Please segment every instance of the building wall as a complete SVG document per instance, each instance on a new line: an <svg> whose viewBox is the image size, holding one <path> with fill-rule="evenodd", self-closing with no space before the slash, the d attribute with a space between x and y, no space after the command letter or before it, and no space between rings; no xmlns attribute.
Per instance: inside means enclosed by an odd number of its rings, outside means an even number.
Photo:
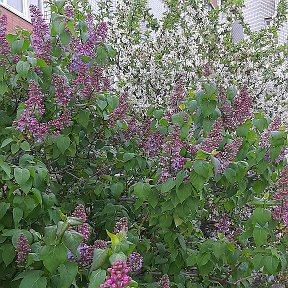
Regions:
<svg viewBox="0 0 288 288"><path fill-rule="evenodd" d="M7 16L8 23L7 27L8 33L14 32L17 27L19 28L20 27L29 30L33 29L32 28L32 26L30 22L19 16L13 12L8 9L9 8L2 6L0 3L0 12L2 16L3 14Z"/></svg>

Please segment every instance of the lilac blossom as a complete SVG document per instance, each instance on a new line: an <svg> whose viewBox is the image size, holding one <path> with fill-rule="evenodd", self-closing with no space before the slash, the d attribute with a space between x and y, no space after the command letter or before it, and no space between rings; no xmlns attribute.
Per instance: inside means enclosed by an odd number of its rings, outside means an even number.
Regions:
<svg viewBox="0 0 288 288"><path fill-rule="evenodd" d="M116 261L112 263L112 268L108 268L107 270L110 275L106 277L105 283L100 285L100 288L109 288L109 287L113 288L120 287L118 288L126 287L127 284L132 281L132 280L133 279L126 274L130 272L130 269L124 261L120 260L116 260Z"/></svg>
<svg viewBox="0 0 288 288"><path fill-rule="evenodd" d="M7 56L10 52L9 44L7 40L6 39L7 27L6 29L7 23L7 17L6 15L2 15L0 18L0 54ZM6 61L5 59L1 57L0 59L0 63L4 64Z"/></svg>
<svg viewBox="0 0 288 288"><path fill-rule="evenodd" d="M223 94L222 92L221 96L222 102L221 110L223 117L223 122L225 129L230 129L234 130L239 126L243 124L246 120L251 118L252 116L252 100L248 93L246 89L242 89L238 95L236 95L232 102L232 105L229 104L226 98Z"/></svg>
<svg viewBox="0 0 288 288"><path fill-rule="evenodd" d="M32 5L30 5L30 9L32 26L33 31L32 36L32 43L34 51L36 56L44 60L48 63L50 63L51 59L52 46L51 44L50 35L50 31L49 26L46 22L40 10L36 6Z"/></svg>
<svg viewBox="0 0 288 288"><path fill-rule="evenodd" d="M215 225L218 231L224 233L229 231L230 227L230 222L227 214L224 214Z"/></svg>
<svg viewBox="0 0 288 288"><path fill-rule="evenodd" d="M277 201L278 201L278 205L273 209L273 218L279 221L282 220L287 227L288 225L288 166L285 166L282 172L280 177L276 183L277 187L277 192L273 195L273 199Z"/></svg>
<svg viewBox="0 0 288 288"><path fill-rule="evenodd" d="M176 177L176 175L179 171L183 169L188 159L180 155L181 148L186 146L186 143L180 140L179 132L176 128L170 135L168 141L163 144L162 153L163 151L163 156L161 156L160 163L161 169L162 167L160 181L164 181L168 178L172 177Z"/></svg>
<svg viewBox="0 0 288 288"><path fill-rule="evenodd" d="M225 168L226 169L236 156L242 144L243 140L242 138L238 137L229 143L225 145L224 150L219 152L216 156L216 157L220 162L220 167L219 169L220 173L224 172Z"/></svg>
<svg viewBox="0 0 288 288"><path fill-rule="evenodd" d="M116 223L114 229L114 233L117 234L123 231L124 232L127 234L128 232L128 218L126 217L122 217L124 218L120 218Z"/></svg>
<svg viewBox="0 0 288 288"><path fill-rule="evenodd" d="M26 260L27 260L27 256L31 251L30 245L29 245L27 237L23 234L20 234L20 235L17 241L16 246L17 258L16 263L19 265L21 265L25 264Z"/></svg>
<svg viewBox="0 0 288 288"><path fill-rule="evenodd" d="M67 83L67 81L64 76L63 76L55 74L54 73L53 78L55 90L55 99L57 104L65 108L69 103L71 99L72 90L70 86Z"/></svg>
<svg viewBox="0 0 288 288"><path fill-rule="evenodd" d="M211 131L209 132L207 136L199 146L202 150L208 153L211 153L213 150L218 149L219 146L223 139L222 133L223 127L223 123L221 118L218 118L214 123Z"/></svg>
<svg viewBox="0 0 288 288"><path fill-rule="evenodd" d="M142 268L143 258L138 252L134 252L128 257L127 262L127 266L130 268L131 272L135 272L141 269Z"/></svg>
<svg viewBox="0 0 288 288"><path fill-rule="evenodd" d="M159 283L158 287L161 288L170 288L170 282L169 278L167 274L166 274L162 276L159 282Z"/></svg>
<svg viewBox="0 0 288 288"><path fill-rule="evenodd" d="M28 99L25 102L25 108L18 120L14 121L14 125L19 131L28 133L28 137L32 136L34 138L39 142L43 140L48 133L48 126L44 123L40 123L37 117L43 116L45 109L43 103L44 96L42 92L40 87L36 81L32 80L29 83Z"/></svg>

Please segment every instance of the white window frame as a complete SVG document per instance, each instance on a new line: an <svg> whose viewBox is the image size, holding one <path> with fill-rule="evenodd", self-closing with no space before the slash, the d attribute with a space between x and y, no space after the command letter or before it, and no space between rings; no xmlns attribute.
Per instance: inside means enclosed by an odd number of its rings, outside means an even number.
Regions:
<svg viewBox="0 0 288 288"><path fill-rule="evenodd" d="M19 0L17 1L22 1L23 5L23 12L20 11L16 9L8 4L8 0L0 0L0 5L11 11L13 13L20 17L29 22L31 22L31 20L29 16L29 9L28 0ZM44 5L43 0L42 0L41 11L43 14Z"/></svg>

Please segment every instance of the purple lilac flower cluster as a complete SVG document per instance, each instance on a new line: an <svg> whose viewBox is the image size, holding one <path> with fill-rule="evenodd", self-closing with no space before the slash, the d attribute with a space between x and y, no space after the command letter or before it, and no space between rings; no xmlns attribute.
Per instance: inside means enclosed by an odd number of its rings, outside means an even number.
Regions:
<svg viewBox="0 0 288 288"><path fill-rule="evenodd" d="M162 276L159 282L159 283L158 287L161 288L170 288L170 282L169 278L167 274L166 274Z"/></svg>
<svg viewBox="0 0 288 288"><path fill-rule="evenodd" d="M111 127L115 126L117 120L121 120L122 121L126 119L128 112L128 108L127 101L128 95L127 93L123 93L120 97L119 102L119 104L117 108L113 110L114 111L109 114L109 126Z"/></svg>
<svg viewBox="0 0 288 288"><path fill-rule="evenodd" d="M81 62L78 66L77 74L76 78L72 82L73 94L78 95L83 99L87 98L91 98L95 94L104 91L108 91L110 88L110 83L108 78L104 74L104 70L100 67L94 64L91 68L86 62Z"/></svg>
<svg viewBox="0 0 288 288"><path fill-rule="evenodd" d="M203 75L204 77L208 77L212 74L212 70L209 64L210 63L206 63L203 67Z"/></svg>
<svg viewBox="0 0 288 288"><path fill-rule="evenodd" d="M59 135L62 130L72 125L71 111L66 109L59 117L55 119L48 122L49 127L54 130L53 135L55 136Z"/></svg>
<svg viewBox="0 0 288 288"><path fill-rule="evenodd" d="M231 227L231 222L227 214L225 214L221 216L221 217L215 225L216 228L218 232L223 233L226 235L227 239L231 240L236 237L236 236L242 232L243 231L239 228L235 229L231 231L230 229ZM229 231L230 230L230 233Z"/></svg>
<svg viewBox="0 0 288 288"><path fill-rule="evenodd" d="M64 13L65 17L67 17L68 20L72 20L75 16L75 12L73 6L69 5L66 5L64 9Z"/></svg>
<svg viewBox="0 0 288 288"><path fill-rule="evenodd" d="M273 199L277 201L278 205L274 208L273 213L273 218L279 221L282 220L287 227L288 225L288 166L286 166L283 170L281 174L281 176L278 180L276 184L277 186L277 192L274 194Z"/></svg>
<svg viewBox="0 0 288 288"><path fill-rule="evenodd" d="M224 214L215 225L215 226L219 232L224 233L228 231L229 231L230 227L230 222L227 214Z"/></svg>
<svg viewBox="0 0 288 288"><path fill-rule="evenodd" d="M221 118L218 118L214 123L212 128L210 132L209 132L207 136L204 140L199 146L202 150L208 153L211 153L213 150L218 149L219 146L223 139L222 131L223 129L223 123Z"/></svg>
<svg viewBox="0 0 288 288"><path fill-rule="evenodd" d="M116 260L116 261L112 263L112 268L108 268L107 271L111 274L108 276L106 276L106 280L105 283L100 285L100 288L107 288L112 287L110 288L115 288L130 287L125 285L132 281L131 277L126 274L130 272L130 269L124 261L120 260Z"/></svg>
<svg viewBox="0 0 288 288"><path fill-rule="evenodd" d="M5 56L9 54L10 50L9 48L9 44L7 40L6 41L7 25L7 17L6 15L2 15L0 18L0 54L5 55ZM4 64L6 61L6 59L1 57L0 60L0 64Z"/></svg>
<svg viewBox="0 0 288 288"><path fill-rule="evenodd" d="M135 272L141 269L142 268L143 260L143 256L137 252L133 252L128 258L127 261L127 265L130 269L131 272Z"/></svg>
<svg viewBox="0 0 288 288"><path fill-rule="evenodd" d="M48 63L50 63L51 59L52 46L51 44L50 35L50 31L49 26L46 22L40 10L34 5L30 5L30 10L32 26L33 31L32 36L32 42L34 51L36 56L44 60Z"/></svg>
<svg viewBox="0 0 288 288"><path fill-rule="evenodd" d="M65 108L70 103L72 91L71 87L67 84L67 81L64 76L59 75L54 73L53 78L55 90L55 100L58 105Z"/></svg>
<svg viewBox="0 0 288 288"><path fill-rule="evenodd" d="M247 89L242 89L239 94L235 96L233 100L232 105L229 104L222 90L221 96L222 104L220 111L221 110L223 117L223 122L225 129L232 129L232 130L236 129L239 125L243 124L246 120L252 117L252 100L248 93Z"/></svg>
<svg viewBox="0 0 288 288"><path fill-rule="evenodd" d="M27 256L31 251L30 245L29 245L27 237L24 234L20 234L20 235L17 241L16 246L17 257L16 262L18 265L22 265L26 262L27 258Z"/></svg>
<svg viewBox="0 0 288 288"><path fill-rule="evenodd" d="M179 132L176 128L170 135L169 139L171 139L164 143L162 150L163 154L160 159L160 165L162 168L160 181L164 181L168 178L172 177L175 178L177 173L184 168L185 165L188 160L188 158L186 158L180 155L181 148L187 146L185 145L187 144L180 140Z"/></svg>
<svg viewBox="0 0 288 288"><path fill-rule="evenodd" d="M45 111L43 103L44 96L39 85L33 79L29 83L28 100L25 101L25 108L23 112L20 116L18 120L14 122L16 129L22 132L26 132L28 135L28 137L34 137L38 142L43 140L48 133L48 126L44 123L40 123L37 118L43 116Z"/></svg>
<svg viewBox="0 0 288 288"><path fill-rule="evenodd" d="M219 152L216 156L216 158L220 161L220 165L219 172L222 173L226 169L236 156L242 144L243 140L242 138L238 137L226 145L225 144L224 150Z"/></svg>
<svg viewBox="0 0 288 288"><path fill-rule="evenodd" d="M116 223L114 229L114 233L117 234L123 231L124 232L127 234L128 232L128 219L127 217L123 217L119 219Z"/></svg>
<svg viewBox="0 0 288 288"><path fill-rule="evenodd" d="M107 242L102 240L96 240L94 243L94 245L88 245L84 243L81 243L77 249L80 255L79 259L76 259L71 252L69 252L68 257L69 260L77 262L81 267L85 268L89 268L93 262L94 252L95 249L100 249L105 250L107 247Z"/></svg>
<svg viewBox="0 0 288 288"><path fill-rule="evenodd" d="M85 223L87 220L87 216L86 211L84 205L80 204L78 205L77 205L72 215L73 216L81 219L84 223L78 226L75 229L77 232L83 235L83 241L87 241L89 239L90 233L90 229L88 223Z"/></svg>
<svg viewBox="0 0 288 288"><path fill-rule="evenodd" d="M147 155L152 158L156 156L156 154L160 151L162 144L163 146L164 139L163 135L160 132L156 131L152 131L151 124L152 124L150 119L146 119L142 125L141 124L141 130L139 126L137 132L139 140L139 147L142 148Z"/></svg>

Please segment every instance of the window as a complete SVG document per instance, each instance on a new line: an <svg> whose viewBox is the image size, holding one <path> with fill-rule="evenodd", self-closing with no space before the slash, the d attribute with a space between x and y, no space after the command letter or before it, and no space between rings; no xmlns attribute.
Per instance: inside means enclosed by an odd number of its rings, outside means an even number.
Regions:
<svg viewBox="0 0 288 288"><path fill-rule="evenodd" d="M7 4L11 7L16 9L18 11L23 13L23 1L19 0L7 0Z"/></svg>
<svg viewBox="0 0 288 288"><path fill-rule="evenodd" d="M269 18L264 18L264 23L266 27L271 25L272 19L271 17L267 17Z"/></svg>
<svg viewBox="0 0 288 288"><path fill-rule="evenodd" d="M36 6L42 11L43 11L43 0L0 0L1 3L13 12L24 18L28 19L30 18L29 13L29 6L32 4Z"/></svg>

